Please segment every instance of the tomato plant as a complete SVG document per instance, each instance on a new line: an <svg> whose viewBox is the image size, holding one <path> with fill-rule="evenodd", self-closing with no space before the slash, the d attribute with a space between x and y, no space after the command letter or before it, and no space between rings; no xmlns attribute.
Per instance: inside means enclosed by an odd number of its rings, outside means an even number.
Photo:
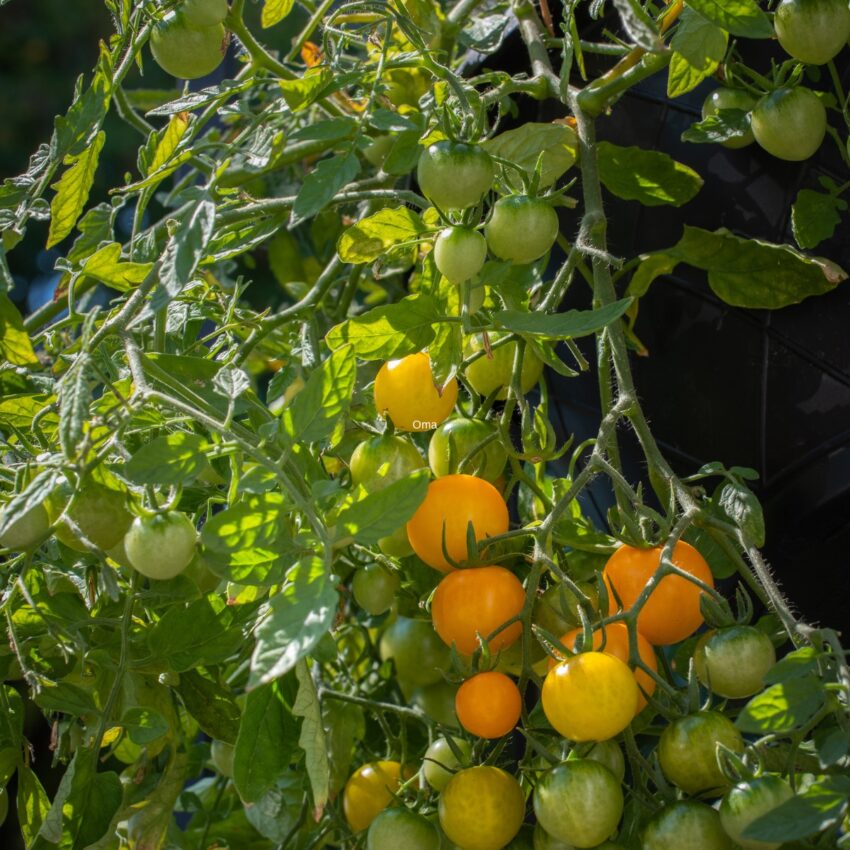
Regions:
<svg viewBox="0 0 850 850"><path fill-rule="evenodd" d="M103 0L100 46L79 43L96 65L74 85L69 105L19 174L0 183L0 614L0 807L3 848L334 850L538 849L685 850L759 846L848 847L849 671L839 632L800 620L760 553L776 519L760 507L754 473L729 456L690 471L684 454L672 464L641 399L650 396L707 419L703 384L647 386L635 358L668 359L671 339L690 333L689 317L666 311L675 267L690 267L689 287L731 323L833 293L848 276L833 253L846 224L850 117L844 62L850 12L835 0L724 0L665 4L447 0L285 2L281 0ZM752 221L700 202L708 181L728 180L729 193L774 168L796 192L792 204L770 199L769 219L789 223L788 244L767 241ZM639 148L622 103L648 93L683 124L692 104L704 106L678 142ZM613 217L652 223L653 245L611 237ZM28 3L0 2L0 39L28 14ZM4 91L19 70L8 61L0 89L24 102L26 86ZM71 41L39 20L39 44ZM799 171L768 156L814 161ZM825 383L817 409L832 403Z"/></svg>

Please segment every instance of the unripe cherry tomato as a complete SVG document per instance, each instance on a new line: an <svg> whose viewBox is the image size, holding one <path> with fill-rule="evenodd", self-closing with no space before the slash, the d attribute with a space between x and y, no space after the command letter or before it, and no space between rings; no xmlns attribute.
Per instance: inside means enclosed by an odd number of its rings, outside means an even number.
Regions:
<svg viewBox="0 0 850 850"><path fill-rule="evenodd" d="M434 248L434 259L438 270L450 283L458 285L476 276L484 265L487 249L486 240L480 233L470 228L454 226L445 229L436 237Z"/></svg>
<svg viewBox="0 0 850 850"><path fill-rule="evenodd" d="M495 176L495 168L491 157L480 146L442 140L431 145L423 152L418 162L417 177L420 188L426 197L443 210L462 209L478 204L491 187Z"/></svg>

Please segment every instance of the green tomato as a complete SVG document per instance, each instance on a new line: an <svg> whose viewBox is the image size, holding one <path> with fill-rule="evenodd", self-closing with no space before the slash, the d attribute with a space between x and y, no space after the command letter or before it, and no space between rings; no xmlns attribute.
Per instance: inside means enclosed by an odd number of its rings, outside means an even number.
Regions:
<svg viewBox="0 0 850 850"><path fill-rule="evenodd" d="M850 38L850 8L844 0L782 0L775 10L774 25L779 42L788 54L799 61L809 64L822 65L834 58L844 47Z"/></svg>
<svg viewBox="0 0 850 850"><path fill-rule="evenodd" d="M771 640L762 632L752 626L738 625L707 633L698 642L694 655L695 668L698 678L717 695L729 699L739 699L752 696L764 688L764 677L776 662L776 653Z"/></svg>
<svg viewBox="0 0 850 850"><path fill-rule="evenodd" d="M745 748L741 733L726 716L716 711L701 711L677 719L664 729L658 744L658 754L661 767L665 775L670 781L689 794L708 793L717 796L730 784L718 766L717 745L722 744L731 750L740 753Z"/></svg>
<svg viewBox="0 0 850 850"><path fill-rule="evenodd" d="M177 78L190 80L207 76L217 69L225 56L227 35L224 25L220 23L208 27L198 28L192 27L183 16L172 12L166 15L153 29L150 43L153 57L163 70Z"/></svg>
<svg viewBox="0 0 850 850"><path fill-rule="evenodd" d="M169 512L150 517L136 517L124 539L124 548L131 566L150 579L165 580L173 578L182 572L195 556L197 533L194 525L186 514L176 511Z"/></svg>
<svg viewBox="0 0 850 850"><path fill-rule="evenodd" d="M228 13L227 0L184 0L178 9L189 27L196 28L210 27L223 23Z"/></svg>
<svg viewBox="0 0 850 850"><path fill-rule="evenodd" d="M399 677L417 686L430 685L443 681L442 670L448 669L450 662L450 651L437 634L430 621L399 617L383 633L379 646L380 657L384 661L393 659Z"/></svg>
<svg viewBox="0 0 850 850"><path fill-rule="evenodd" d="M767 842L744 838L743 833L751 823L770 812L794 796L792 788L785 780L775 775L764 775L747 782L742 782L733 787L722 800L719 810L720 819L723 827L730 837L745 850L773 850L781 846L782 842Z"/></svg>
<svg viewBox="0 0 850 850"><path fill-rule="evenodd" d="M43 504L36 504L22 514L14 517L0 536L0 547L16 551L26 551L38 545L47 535L50 525L50 520L48 512ZM1 518L6 518L4 513Z"/></svg>
<svg viewBox="0 0 850 850"><path fill-rule="evenodd" d="M509 342L492 349L490 358L486 353L467 366L465 370L465 377L476 392L485 397L495 390L502 388L495 398L502 400L507 399L507 389L511 380L517 343ZM536 384L543 370L543 363L527 343L524 350L520 379L522 393L526 393ZM467 358L473 354L484 349L483 338L475 334L466 338L464 353ZM489 332L491 346L505 335L499 332Z"/></svg>
<svg viewBox="0 0 850 850"><path fill-rule="evenodd" d="M545 773L534 791L534 810L540 825L549 835L577 848L590 848L605 840L616 830L623 813L624 799L619 780L605 767L596 761L580 759L566 762Z"/></svg>
<svg viewBox="0 0 850 850"><path fill-rule="evenodd" d="M498 429L493 423L477 419L458 418L448 420L440 425L434 432L429 443L428 456L430 466L435 476L440 477L451 474L466 473L494 482L502 475L508 459L507 453L502 444ZM475 452L461 468L461 463L485 440L495 435L495 439L491 439L484 447Z"/></svg>
<svg viewBox="0 0 850 850"><path fill-rule="evenodd" d="M423 775L427 783L436 791L442 791L457 770L469 765L472 749L470 742L460 738L453 738L453 743L458 751L463 755L463 761L459 760L446 738L441 737L434 740L425 753L423 763Z"/></svg>
<svg viewBox="0 0 850 850"><path fill-rule="evenodd" d="M501 198L494 205L485 226L486 241L491 252L500 259L516 264L527 264L539 259L551 249L555 242L559 231L559 223L557 214L550 204L544 200L523 195L514 195Z"/></svg>
<svg viewBox="0 0 850 850"><path fill-rule="evenodd" d="M455 702L458 685L442 680L436 683L416 688L409 697L411 705L420 709L427 717L443 726L451 728L460 728L455 711Z"/></svg>
<svg viewBox="0 0 850 850"><path fill-rule="evenodd" d="M827 121L826 110L822 101L808 88L798 86L794 88L780 88L762 98L753 110L751 121L755 139L764 150L780 159L788 161L803 161L812 156L822 144L826 133Z"/></svg>
<svg viewBox="0 0 850 850"><path fill-rule="evenodd" d="M702 106L702 119L715 115L722 110L739 110L751 113L757 102L754 97L743 90L728 88L718 88L708 95ZM751 129L742 136L722 142L723 146L733 150L743 148L753 143L755 139Z"/></svg>
<svg viewBox="0 0 850 850"><path fill-rule="evenodd" d="M476 276L484 265L487 249L486 239L478 232L469 228L455 226L444 229L436 238L434 248L434 258L437 269L450 283L458 285Z"/></svg>
<svg viewBox="0 0 850 850"><path fill-rule="evenodd" d="M234 745L220 740L214 740L211 745L211 758L216 770L225 778L233 778L235 748Z"/></svg>
<svg viewBox="0 0 850 850"><path fill-rule="evenodd" d="M394 807L382 811L371 823L368 830L366 844L367 850L397 850L402 847L406 850L440 850L440 835L435 825L423 816L402 807Z"/></svg>
<svg viewBox="0 0 850 850"><path fill-rule="evenodd" d="M619 782L623 781L625 774L625 759L621 747L613 740L595 743L584 756L579 756L576 750L572 750L566 760L573 761L582 758L597 762L607 768Z"/></svg>
<svg viewBox="0 0 850 850"><path fill-rule="evenodd" d="M722 827L718 813L705 803L689 800L677 802L661 810L648 824L643 835L641 850L732 850L732 842Z"/></svg>
<svg viewBox="0 0 850 850"><path fill-rule="evenodd" d="M371 438L359 444L352 454L350 461L350 470L352 482L355 486L362 486L371 493L376 492L403 478L426 465L424 459L414 444L407 439L396 435L385 435Z"/></svg>
<svg viewBox="0 0 850 850"><path fill-rule="evenodd" d="M354 598L358 605L371 615L377 616L386 612L392 605L400 587L400 580L397 572L388 570L378 563L372 563L358 569L352 580L352 590Z"/></svg>
<svg viewBox="0 0 850 850"><path fill-rule="evenodd" d="M468 208L479 203L491 187L495 176L495 165L488 153L479 146L442 140L431 145L422 153L418 163L417 178L421 190L426 197L443 210Z"/></svg>
<svg viewBox="0 0 850 850"><path fill-rule="evenodd" d="M82 484L66 514L86 539L106 553L121 542L133 519L127 508L125 494L107 487L90 478ZM87 550L70 526L61 521L55 528L55 537L69 547L82 552ZM64 485L46 504L52 520L58 517L71 495L70 487Z"/></svg>
<svg viewBox="0 0 850 850"><path fill-rule="evenodd" d="M562 841L548 834L538 823L535 827L533 835L533 850L574 850L574 845Z"/></svg>
<svg viewBox="0 0 850 850"><path fill-rule="evenodd" d="M439 802L439 814L440 824L447 837L464 850L501 850L519 833L525 814L525 800L520 784L515 778L499 768L488 766L477 766L457 772L441 792Z"/></svg>
<svg viewBox="0 0 850 850"><path fill-rule="evenodd" d="M385 555L395 558L401 558L409 556L413 554L413 550L408 538L405 526L401 526L394 532L386 537L382 538L378 541L379 548Z"/></svg>

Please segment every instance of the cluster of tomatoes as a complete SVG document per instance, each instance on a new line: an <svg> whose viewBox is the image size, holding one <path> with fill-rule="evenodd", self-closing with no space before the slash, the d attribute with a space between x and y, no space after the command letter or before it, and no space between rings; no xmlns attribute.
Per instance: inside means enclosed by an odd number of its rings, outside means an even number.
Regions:
<svg viewBox="0 0 850 850"><path fill-rule="evenodd" d="M606 842L618 829L624 810L624 756L616 740L649 705L660 681L657 649L688 640L704 623L699 597L715 587L708 563L694 547L680 540L671 551L672 569L660 569L662 549L621 545L609 558L600 577L604 593L588 582L569 590L551 575L548 589L532 600L513 570L487 562L488 543L509 531L509 510L501 491L507 456L497 425L483 419L451 417L459 392L454 380L440 392L434 386L428 354L419 353L382 365L375 383L376 408L401 432L434 429L426 452L433 476L424 501L406 525L380 543L385 553L400 557L410 553L443 575L430 597L430 621L391 615L380 641L381 657L394 660L403 693L445 726L463 729L477 743L509 737L523 717L523 729L549 728L562 737L570 757L553 767L543 764L534 783L535 849L618 847ZM462 850L499 850L516 838L526 820L526 792L517 777L489 763L476 763L469 739L452 735L435 739L425 754L420 776L391 760L365 764L352 775L344 791L343 808L352 831L367 830L369 850L403 846L412 850L436 850L446 838ZM724 714L706 709L672 720L660 736L656 754L666 780L692 797L662 809L643 831L643 850L696 848L767 847L741 838L745 825L792 794L790 786L777 776L763 776L732 788L717 760L718 744L740 754L745 746L740 733ZM704 634L694 654L698 678L722 699L739 699L756 694L777 657L771 639L753 626L737 625ZM354 483L374 492L425 466L423 455L409 437L395 433L371 438L356 447L349 466ZM400 572L381 562L359 568L352 578L353 599L372 616L392 609L401 582ZM522 679L522 634L530 625L562 630L557 647L527 636L533 668L543 678L539 694ZM437 823L406 806L390 806L421 778L439 795ZM441 690L454 696L454 712L436 708L427 693ZM490 365L491 393L510 382L510 369L496 370ZM594 625L591 634L579 625L579 604ZM725 794L719 810L702 801ZM458 688L444 680L449 676L464 677Z"/></svg>
<svg viewBox="0 0 850 850"><path fill-rule="evenodd" d="M153 57L163 70L179 79L197 79L208 75L217 69L223 60L227 47L228 37L224 22L228 13L227 0L183 0L178 7L164 16L157 22L152 30L150 44Z"/></svg>
<svg viewBox="0 0 850 850"><path fill-rule="evenodd" d="M822 144L827 131L827 114L823 99L806 86L783 83L760 98L741 88L721 88L710 94L703 106L703 119L708 118L723 110L740 110L750 115L750 129L724 142L727 147L740 148L756 142L770 154L786 161L803 161L812 156ZM832 61L847 44L850 37L850 7L841 0L825 0L815 3L804 0L782 0L777 7L774 17L775 32L780 44L793 59L808 65L822 66Z"/></svg>

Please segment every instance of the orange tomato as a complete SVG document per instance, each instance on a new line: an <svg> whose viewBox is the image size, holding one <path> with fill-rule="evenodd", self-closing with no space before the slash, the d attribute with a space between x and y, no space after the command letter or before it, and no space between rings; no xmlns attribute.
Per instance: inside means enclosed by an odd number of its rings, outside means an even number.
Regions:
<svg viewBox="0 0 850 850"><path fill-rule="evenodd" d="M492 671L477 674L466 680L460 687L456 695L455 706L456 716L465 730L481 738L493 739L502 737L513 730L520 718L522 703L520 692L513 680L503 673Z"/></svg>
<svg viewBox="0 0 850 850"><path fill-rule="evenodd" d="M444 476L430 483L425 499L407 524L408 539L416 554L431 567L446 572L453 568L443 553L443 540L450 559L459 564L467 559L467 527L472 523L476 540L505 533L510 525L507 504L496 488L489 482L471 475L456 474Z"/></svg>
<svg viewBox="0 0 850 850"><path fill-rule="evenodd" d="M610 654L629 665L630 655L630 644L627 625L621 622L614 622L593 632L593 644L592 649ZM645 694L650 696L654 693L657 683L651 675L642 669L633 670L640 692L638 702L638 712L646 706L647 701ZM638 652L642 662L657 672L657 661L653 647L639 632L637 638ZM582 629L574 629L561 636L560 641L567 649L574 650ZM558 663L555 659L549 659L549 670Z"/></svg>
<svg viewBox="0 0 850 850"><path fill-rule="evenodd" d="M378 415L389 416L397 431L425 431L434 429L450 415L457 401L458 385L454 377L440 391L435 383L428 354L421 352L384 363L377 375L374 386L374 400Z"/></svg>
<svg viewBox="0 0 850 850"><path fill-rule="evenodd" d="M520 613L525 603L525 592L519 580L507 569L497 566L485 566L454 571L445 576L437 587L432 600L431 611L434 626L438 634L449 647L454 643L460 653L470 656L479 646L478 634L485 639L506 622ZM505 628L489 640L489 649L493 654L514 643L522 634L522 623L516 622Z"/></svg>
<svg viewBox="0 0 850 850"><path fill-rule="evenodd" d="M652 591L638 616L638 630L653 645L668 645L684 640L694 633L704 622L700 607L701 588L682 576L671 574L665 576ZM624 544L612 554L603 571L609 595L609 613L615 609L618 597L626 611L630 609L654 575L660 564L662 548L639 549ZM713 588L714 584L709 565L694 547L680 540L673 549L672 561L676 566Z"/></svg>
<svg viewBox="0 0 850 850"><path fill-rule="evenodd" d="M343 793L343 811L348 824L355 833L368 828L374 818L389 805L401 782L401 764L396 761L379 761L363 765L354 772L346 783Z"/></svg>

